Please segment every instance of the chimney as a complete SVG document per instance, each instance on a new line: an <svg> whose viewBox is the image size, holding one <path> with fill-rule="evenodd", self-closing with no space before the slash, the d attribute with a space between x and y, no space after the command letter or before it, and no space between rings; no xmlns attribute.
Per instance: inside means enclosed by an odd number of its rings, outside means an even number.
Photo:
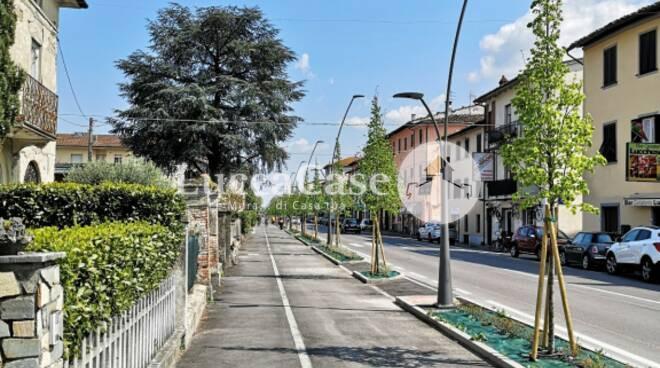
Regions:
<svg viewBox="0 0 660 368"><path fill-rule="evenodd" d="M509 81L504 74L503 76L502 74L501 80L500 78L499 85L501 86L509 82Z"/></svg>
<svg viewBox="0 0 660 368"><path fill-rule="evenodd" d="M412 113L414 114L411 114L411 121L414 121L416 118L416 114Z"/></svg>

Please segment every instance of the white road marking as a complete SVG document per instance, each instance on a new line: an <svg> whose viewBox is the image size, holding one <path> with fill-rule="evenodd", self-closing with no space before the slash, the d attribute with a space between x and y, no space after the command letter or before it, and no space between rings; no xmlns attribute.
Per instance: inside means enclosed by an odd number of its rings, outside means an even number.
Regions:
<svg viewBox="0 0 660 368"><path fill-rule="evenodd" d="M285 290L271 249L267 231L264 230L267 248L272 264L274 273L282 301L285 311L285 313L290 329L302 368L312 368L312 365L304 343L302 335L299 329L294 315L293 314L288 297Z"/></svg>
<svg viewBox="0 0 660 368"><path fill-rule="evenodd" d="M360 248L364 247L364 245L357 243L351 243L350 245L354 247Z"/></svg>
<svg viewBox="0 0 660 368"><path fill-rule="evenodd" d="M454 290L460 294L467 296L472 295L472 293L466 290L458 288L454 288Z"/></svg>
<svg viewBox="0 0 660 368"><path fill-rule="evenodd" d="M409 275L414 277L417 278L426 280L430 280L429 278L423 275L413 272L408 272Z"/></svg>
<svg viewBox="0 0 660 368"><path fill-rule="evenodd" d="M611 357L636 366L651 367L660 367L659 363L652 361L596 339L576 332L574 336L578 339L579 344L591 350L595 351L602 349L605 354ZM509 313L516 314L518 318L531 325L534 325L534 316L488 299L485 303L499 310L503 310ZM568 341L568 333L566 327L562 325L559 325L555 328L558 333L557 335Z"/></svg>
<svg viewBox="0 0 660 368"><path fill-rule="evenodd" d="M595 287L576 284L574 283L568 282L567 285L578 288L594 291L606 294L629 298L635 300L648 303L656 304L660 304L660 300L653 300L613 291L606 290ZM538 275L536 275L519 271L511 270L497 269L498 271L503 272L508 272L513 273L524 276L529 278L538 279Z"/></svg>

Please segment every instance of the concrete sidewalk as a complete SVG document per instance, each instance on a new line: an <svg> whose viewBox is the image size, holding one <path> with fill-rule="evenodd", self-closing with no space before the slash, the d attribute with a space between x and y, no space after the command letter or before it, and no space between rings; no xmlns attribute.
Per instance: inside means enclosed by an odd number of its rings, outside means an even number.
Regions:
<svg viewBox="0 0 660 368"><path fill-rule="evenodd" d="M371 287L361 283L285 233L273 227L259 227L242 251L239 265L229 272L209 309L200 331L177 366L181 368L239 367L440 367L489 366L459 345L395 306L390 299Z"/></svg>

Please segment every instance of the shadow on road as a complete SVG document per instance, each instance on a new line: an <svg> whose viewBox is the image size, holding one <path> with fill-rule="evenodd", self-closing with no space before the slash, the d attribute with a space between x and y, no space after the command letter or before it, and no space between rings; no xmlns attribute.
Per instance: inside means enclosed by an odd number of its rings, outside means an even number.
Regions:
<svg viewBox="0 0 660 368"><path fill-rule="evenodd" d="M320 348L310 348L306 349L307 354L312 358L317 357L328 357L372 367L414 368L431 367L463 366L478 367L488 367L489 365L481 361L475 360L458 360L445 358L437 352L431 351L423 351L400 347L357 347L331 346ZM264 351L277 352L285 354L298 353L298 350L287 348L257 348L235 347L224 347L223 350L242 351Z"/></svg>

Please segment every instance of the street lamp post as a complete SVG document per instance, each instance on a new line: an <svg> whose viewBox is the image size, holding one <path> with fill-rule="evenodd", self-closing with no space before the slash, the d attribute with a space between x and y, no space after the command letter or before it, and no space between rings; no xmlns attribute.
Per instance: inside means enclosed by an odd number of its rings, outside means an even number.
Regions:
<svg viewBox="0 0 660 368"><path fill-rule="evenodd" d="M329 172L331 177L334 172L334 166L339 154L337 151L338 149L340 136L350 109L353 103L357 99L366 97L363 95L353 95L351 99L341 122L339 128L335 141L335 144L332 153L331 163ZM327 242L328 246L331 246L332 240L332 215L329 216L328 227ZM338 222L338 214L335 210L335 218L337 229L339 225ZM331 202L331 212L333 206L334 202ZM337 245L339 241L337 238Z"/></svg>
<svg viewBox="0 0 660 368"><path fill-rule="evenodd" d="M445 162L442 171L444 182L441 187L443 206L443 240L440 255L440 264L438 286L438 297L437 304L441 307L449 307L454 305L450 264L449 231L448 191L447 184L448 180L447 175L447 166ZM450 99L456 53L468 0L464 0L459 19L452 50L445 100L444 133L444 145L441 145L441 154L444 158L448 157L447 153L448 139L448 127L450 112ZM410 98L418 100L422 102L425 108L429 113L439 139L440 140L439 128L429 107L423 99L423 94L419 93L402 93L394 96L400 98Z"/></svg>
<svg viewBox="0 0 660 368"><path fill-rule="evenodd" d="M438 143L440 146L440 160L441 164L443 181L441 185L442 211L442 238L439 261L438 298L438 305L445 307L453 305L453 296L450 266L450 254L448 212L448 181L446 168L448 163L447 156L447 140L448 120L445 119L444 126L444 136L441 134L439 126L431 110L423 98L423 94L415 92L396 93L393 98L406 98L420 101L428 113L435 129ZM449 115L447 111L444 115ZM444 139L444 145L441 139Z"/></svg>
<svg viewBox="0 0 660 368"><path fill-rule="evenodd" d="M307 165L305 171L305 178L304 183L306 186L308 174L310 164L314 154L319 144L326 143L322 140L317 140L314 146L309 158L307 162Z"/></svg>
<svg viewBox="0 0 660 368"><path fill-rule="evenodd" d="M290 192L293 193L295 192L295 189L298 185L298 176L300 172L301 166L307 162L305 161L301 161L297 169L293 174L293 179L290 186Z"/></svg>

